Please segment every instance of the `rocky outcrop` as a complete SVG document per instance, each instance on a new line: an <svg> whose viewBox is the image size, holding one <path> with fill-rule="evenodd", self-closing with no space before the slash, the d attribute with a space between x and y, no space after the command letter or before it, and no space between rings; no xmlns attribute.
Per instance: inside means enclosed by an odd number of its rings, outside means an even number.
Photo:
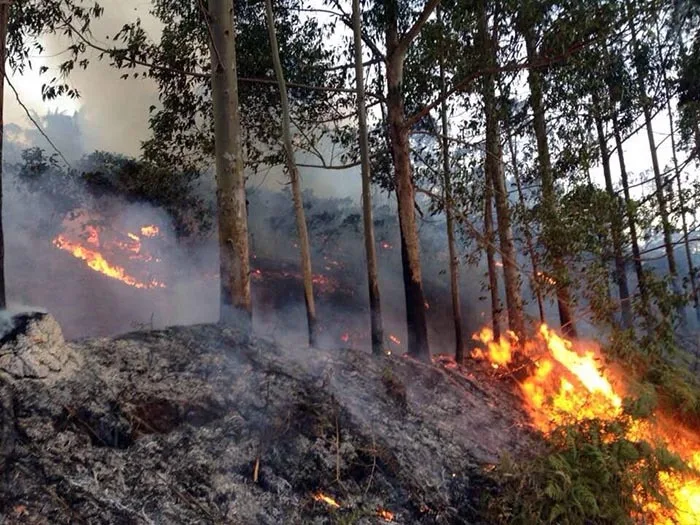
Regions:
<svg viewBox="0 0 700 525"><path fill-rule="evenodd" d="M386 523L391 511L395 523L477 523L479 502L491 489L483 467L498 460L499 454L523 455L537 442L525 429L528 424L517 397L507 392L508 387L479 375L461 374L438 365L429 366L399 357L376 358L357 351L286 348L261 339L251 339L224 327L205 325L129 334L114 338L65 343L54 320L47 314L26 314L16 319L0 345L0 512L8 523L192 523L261 524ZM338 506L318 499L319 492L335 499Z"/></svg>

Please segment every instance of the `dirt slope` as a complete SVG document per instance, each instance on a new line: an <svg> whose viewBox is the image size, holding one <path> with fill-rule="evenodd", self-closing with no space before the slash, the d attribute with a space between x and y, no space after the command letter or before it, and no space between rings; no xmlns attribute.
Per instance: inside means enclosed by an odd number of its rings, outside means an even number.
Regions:
<svg viewBox="0 0 700 525"><path fill-rule="evenodd" d="M387 523L376 514L380 508L393 512L395 523L478 523L477 502L490 491L483 468L504 452L517 456L528 453L536 445L519 402L506 385L477 374L468 378L438 366L425 366L404 358L388 356L378 359L353 350L333 351L278 347L263 339L248 339L233 330L204 325L65 343L54 319L45 313L14 316L0 345L0 513L7 523L191 523L266 524ZM313 499L318 490L336 499L341 508Z"/></svg>

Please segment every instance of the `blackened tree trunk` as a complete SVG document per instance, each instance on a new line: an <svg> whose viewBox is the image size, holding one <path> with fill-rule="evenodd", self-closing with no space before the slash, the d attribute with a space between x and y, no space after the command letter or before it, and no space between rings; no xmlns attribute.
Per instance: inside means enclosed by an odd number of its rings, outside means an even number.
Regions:
<svg viewBox="0 0 700 525"><path fill-rule="evenodd" d="M290 111L285 79L280 59L271 0L265 0L267 23L274 69L280 92L282 117L282 132L286 164L290 179L301 255L301 261L307 319L309 342L310 346L315 346L317 342L317 326L315 305L313 293L313 280L310 245L303 204L300 177L294 157L294 150L291 135L291 124Z"/></svg>
<svg viewBox="0 0 700 525"><path fill-rule="evenodd" d="M399 38L398 21L398 6L396 0L388 0L384 5L386 20L387 116L387 120L391 151L394 164L394 180L397 197L401 243L401 247L408 336L408 354L415 358L429 362L430 354L420 258L420 249L415 214L415 191L413 183L410 156L409 131L406 122L402 89L405 56L411 42L438 2L434 0L428 2L419 20L403 37Z"/></svg>
<svg viewBox="0 0 700 525"><path fill-rule="evenodd" d="M353 0L353 27L355 54L355 64L359 144L361 161L362 201L365 249L368 280L372 352L376 355L381 354L383 349L383 331L376 251L372 212L371 189L371 180L367 123L362 52L361 17L359 0Z"/></svg>
<svg viewBox="0 0 700 525"><path fill-rule="evenodd" d="M209 7L211 34L210 50L212 69L211 83L214 120L217 193L217 207L220 259L220 321L224 323L235 323L248 332L252 327L252 309L250 287L250 269L244 169L241 148L241 137L236 66L234 22L235 16L233 0L210 0ZM7 4L2 4L3 9L7 9Z"/></svg>
<svg viewBox="0 0 700 525"><path fill-rule="evenodd" d="M449 258L449 269L455 341L455 359L457 363L464 363L464 341L462 329L462 318L459 285L459 258L455 244L452 187L449 156L449 133L447 99L446 93L447 87L444 63L444 56L440 57L440 88L443 99L441 105L442 145L443 182L445 209Z"/></svg>
<svg viewBox="0 0 700 525"><path fill-rule="evenodd" d="M571 296L569 291L568 272L560 245L563 240L556 237L557 206L553 174L550 157L546 125L541 72L532 67L528 75L528 82L530 90L530 102L533 112L534 126L538 155L538 160L541 182L543 218L543 229L544 237L551 255L553 269L556 276L556 282L555 286L560 323L564 333L571 337L577 337L577 332L572 312ZM525 39L528 62L535 62L537 58L536 40L534 31L530 25L526 24L522 31Z"/></svg>
<svg viewBox="0 0 700 525"><path fill-rule="evenodd" d="M485 174L484 189L484 234L491 303L491 309L492 329L496 340L500 338L501 333L500 320L500 314L501 310L498 286L498 275L495 257L495 246L493 216L492 205L493 207L493 179Z"/></svg>
<svg viewBox="0 0 700 525"><path fill-rule="evenodd" d="M527 251L530 257L533 272L532 279L533 287L538 307L540 322L545 324L545 319L544 308L541 290L539 283L540 277L538 255L534 246L532 233L527 223L525 221L522 226L526 244ZM520 206L525 211L526 205L517 160L517 154L512 136L509 132L507 137L513 170L513 174L517 189Z"/></svg>
<svg viewBox="0 0 700 525"><path fill-rule="evenodd" d="M611 214L611 233L613 248L613 254L615 270L614 279L618 287L620 302L620 309L623 328L628 329L632 328L633 322L628 281L627 282L626 266L623 254L622 243L622 226L616 205L612 207ZM594 94L594 117L600 150L606 189L613 205L617 204L617 197L613 187L610 163L610 155L607 143L602 116L600 112L600 104L597 94Z"/></svg>

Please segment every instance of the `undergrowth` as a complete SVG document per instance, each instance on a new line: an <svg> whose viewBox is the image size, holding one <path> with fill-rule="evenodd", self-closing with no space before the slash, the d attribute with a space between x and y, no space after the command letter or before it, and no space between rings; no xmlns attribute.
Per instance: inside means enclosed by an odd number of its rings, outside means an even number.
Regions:
<svg viewBox="0 0 700 525"><path fill-rule="evenodd" d="M654 501L666 507L670 504L660 485L659 473L688 470L681 459L664 448L655 447L645 442L633 442L625 437L633 418L626 415L612 421L589 420L557 428L548 437L547 451L533 460L515 462L505 457L492 473L501 489L484 503L487 522L495 524L520 524L525 525L554 523L566 525L635 523L634 518L642 518L645 513L641 501Z"/></svg>

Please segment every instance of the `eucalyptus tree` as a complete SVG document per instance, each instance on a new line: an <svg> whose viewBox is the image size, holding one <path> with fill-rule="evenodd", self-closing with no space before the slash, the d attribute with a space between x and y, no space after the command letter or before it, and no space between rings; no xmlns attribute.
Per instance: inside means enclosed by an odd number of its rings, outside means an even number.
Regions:
<svg viewBox="0 0 700 525"><path fill-rule="evenodd" d="M500 123L502 112L496 94L496 73L486 73L482 79L482 96L484 104L486 127L484 172L494 192L498 227L498 233L504 278L506 301L510 329L520 338L525 334L522 299L520 289L520 279L511 223L511 214L506 186ZM497 14L493 15L493 26L490 31L488 20L490 15L487 2L481 0L478 5L478 37L483 55L483 68L487 71L497 69L497 44L499 36L499 22Z"/></svg>
<svg viewBox="0 0 700 525"><path fill-rule="evenodd" d="M313 278L310 245L304 209L299 171L295 159L295 151L292 142L290 109L284 72L282 67L275 26L274 14L271 0L265 0L265 10L273 65L279 88L281 103L281 128L283 140L285 162L290 180L301 256L301 261L308 329L309 344L315 347L317 340L317 325L315 304L313 292Z"/></svg>
<svg viewBox="0 0 700 525"><path fill-rule="evenodd" d="M262 164L270 165L283 163L284 149L279 146L280 126L278 80L267 75L273 68L269 45L264 14L259 3L242 0L211 1L208 12L203 2L153 0L151 14L164 26L157 42L150 38L138 20L125 25L112 39L118 45L110 48L98 44L79 27L70 26L80 37L83 45L99 50L115 67L125 70L124 76L146 76L155 81L159 91L160 104L151 108L150 125L152 135L143 145L144 158L162 165L176 165L204 170L214 156L217 160L217 186L221 279L221 321L231 322L230 312L237 312L247 326L250 315L250 281L244 170L254 171ZM324 34L317 20L300 18L300 4L295 0L280 3L275 15L277 32L288 66L291 111L296 122L309 123L329 113L329 99L339 92L329 66L332 53L323 46Z"/></svg>
<svg viewBox="0 0 700 525"><path fill-rule="evenodd" d="M656 72L651 62L654 58L650 48L645 41L640 40L637 17L641 15L646 16L658 16L658 7L652 5L640 10L639 6L626 0L627 15L633 54L633 61L636 73L636 79L651 158L654 177L655 193L663 235L663 241L669 272L675 293L679 293L678 275L673 242L672 238L673 230L669 215L665 184L658 159L658 150L652 122L652 116L654 100L647 87L649 80L653 80Z"/></svg>
<svg viewBox="0 0 700 525"><path fill-rule="evenodd" d="M364 70L362 46L362 26L360 0L352 0L352 18L355 67L358 127L358 142L361 166L363 222L366 262L368 282L372 352L376 355L381 354L383 347L383 328L374 229L372 215L371 182L371 170L365 90Z"/></svg>
<svg viewBox="0 0 700 525"><path fill-rule="evenodd" d="M528 71L528 84L530 91L530 103L533 115L533 125L537 146L538 166L541 184L541 202L542 240L547 247L554 271L555 287L560 323L563 331L569 336L576 337L577 333L572 307L572 298L570 292L569 272L564 260L563 236L557 226L558 208L554 174L550 154L550 147L546 121L546 109L544 97L546 78L542 71L533 68ZM543 20L540 12L544 7L530 1L522 7L517 20L517 27L524 40L528 61L533 62L538 60L540 53L538 46L542 30Z"/></svg>
<svg viewBox="0 0 700 525"><path fill-rule="evenodd" d="M242 155L234 22L235 16L233 0L210 0L206 23L210 29L211 95L214 120L214 146L216 165L218 223L220 276L220 322L238 324L249 332L252 325L252 309L250 285L250 265L245 187Z"/></svg>

